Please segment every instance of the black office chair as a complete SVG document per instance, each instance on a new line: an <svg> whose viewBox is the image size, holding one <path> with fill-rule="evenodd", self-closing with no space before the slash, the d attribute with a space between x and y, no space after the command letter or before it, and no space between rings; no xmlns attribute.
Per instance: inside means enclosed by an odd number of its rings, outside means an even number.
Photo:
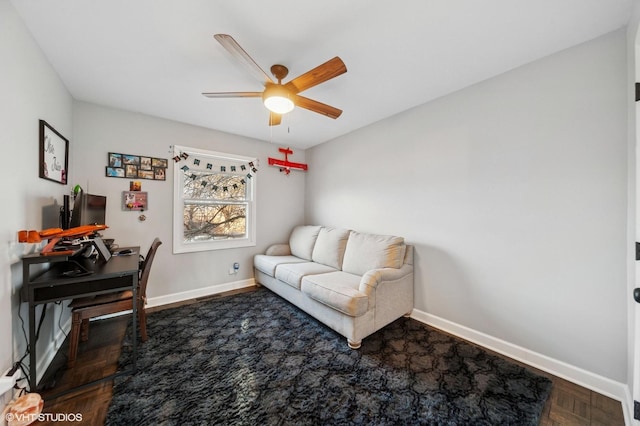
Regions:
<svg viewBox="0 0 640 426"><path fill-rule="evenodd" d="M74 299L69 305L72 309L72 324L68 360L68 368L73 368L76 362L79 340L88 341L89 319L96 317L131 310L133 293L129 290L121 292ZM151 246L139 269L139 279L137 293L137 310L142 342L148 339L146 327L146 289L152 263L158 248L162 243L156 236Z"/></svg>

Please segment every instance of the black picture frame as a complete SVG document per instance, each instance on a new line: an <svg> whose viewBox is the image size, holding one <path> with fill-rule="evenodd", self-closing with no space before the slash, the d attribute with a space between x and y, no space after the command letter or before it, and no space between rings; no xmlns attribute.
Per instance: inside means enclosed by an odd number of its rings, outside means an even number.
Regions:
<svg viewBox="0 0 640 426"><path fill-rule="evenodd" d="M122 154L120 153L116 153L110 152L108 153L109 157L109 163L108 167L115 168L123 168L122 158Z"/></svg>
<svg viewBox="0 0 640 426"><path fill-rule="evenodd" d="M61 184L66 185L68 180L68 165L69 141L61 134L44 120L39 120L39 177L48 180Z"/></svg>
<svg viewBox="0 0 640 426"><path fill-rule="evenodd" d="M124 153L108 152L108 164L105 168L105 177L111 177L133 179L140 179L162 181L166 181L166 173L168 165L168 159L147 156L126 154Z"/></svg>

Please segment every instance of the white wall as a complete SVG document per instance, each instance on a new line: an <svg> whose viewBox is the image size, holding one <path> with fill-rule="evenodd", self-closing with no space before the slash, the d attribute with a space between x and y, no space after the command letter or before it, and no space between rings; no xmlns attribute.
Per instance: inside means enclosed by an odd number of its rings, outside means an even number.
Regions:
<svg viewBox="0 0 640 426"><path fill-rule="evenodd" d="M527 65L306 151L310 169L307 179L307 222L403 236L416 247L415 308L621 383L627 381L627 300L626 267L627 173L627 120L625 32L619 31Z"/></svg>
<svg viewBox="0 0 640 426"><path fill-rule="evenodd" d="M304 222L304 175L293 172L288 177L267 164L267 157L280 157L278 146L265 142L126 111L112 109L77 101L74 105L74 146L71 169L73 173L72 184L79 184L88 192L107 196L107 224L110 228L104 232L106 238L114 238L119 245L140 245L145 252L156 235L165 243L159 249L152 270L148 292L149 298L167 297L176 294L253 278L252 255L264 251L269 244L286 241L293 226ZM173 192L172 149L174 144L258 158L259 164L257 175L257 247L172 255L172 202ZM120 200L123 191L128 191L130 179L104 177L108 151L164 158L169 158L170 166L165 181L142 180L142 190L148 192L149 208L145 213L146 221L140 223L137 212L123 211ZM227 273L235 261L242 265L237 276ZM295 151L295 160L304 162L304 151Z"/></svg>
<svg viewBox="0 0 640 426"><path fill-rule="evenodd" d="M629 225L632 242L640 241L640 223L637 219L639 201L638 192L640 186L638 180L637 166L640 162L637 138L640 133L637 128L640 124L640 104L635 101L635 82L640 82L640 34L638 30L640 22L640 1L634 0L632 13L627 28L628 81L629 115L629 123L628 127L630 148L629 163L633 165L629 178L630 182L629 189L629 214L630 218ZM640 357L640 338L638 334L640 330L640 306L629 296L628 365L627 382L629 386L629 412L634 413L633 400L640 400ZM640 262L635 261L635 243L632 243L629 282L628 294L631 296L633 289L640 286L638 281L640 269ZM640 424L637 420L635 424Z"/></svg>
<svg viewBox="0 0 640 426"><path fill-rule="evenodd" d="M66 137L71 139L72 125L72 98L28 32L8 0L0 0L0 108L0 144L3 150L3 163L0 169L0 191L3 207L0 224L0 372L10 367L13 362L23 355L26 347L18 318L19 298L18 292L22 282L20 255L34 249L31 244L16 244L16 232L20 229L41 229L43 225L42 207L60 200L69 187L38 178L39 119L44 119ZM38 349L40 356L51 342L52 333L60 333L57 326L61 309L56 306L49 309L41 334ZM24 303L21 310L26 325L28 311ZM69 317L66 311L62 323Z"/></svg>
<svg viewBox="0 0 640 426"><path fill-rule="evenodd" d="M627 187L624 32L617 32L536 62L307 151L310 172L307 177L306 222L401 235L416 246L416 308L620 382L627 381L627 291L625 279L625 231ZM108 235L122 244L140 244L145 250L156 235L165 241L154 267L149 297L157 297L251 278L251 256L273 242L285 240L292 226L304 222L305 175L293 172L289 177L266 165L266 156L278 156L277 145L80 102L75 104L7 0L0 0L0 130L6 159L0 175L5 212L0 223L0 341L13 340L14 349L0 344L0 371L25 351L17 315L21 273L18 256L33 247L15 244L15 231L42 227L42 207L61 200L70 187L38 179L38 119L43 118L71 140L70 183L109 197ZM128 180L103 177L108 151L171 158L169 146L174 143L260 158L258 209L258 244L255 248L179 255L171 255L171 171L166 182L143 181L143 189L149 192L150 207L146 222L139 222L135 213L121 211L115 200L128 188ZM47 317L41 342L46 345L57 328L58 307ZM228 276L227 269L236 260L242 265L239 276ZM305 153L297 150L293 160L305 162Z"/></svg>
<svg viewBox="0 0 640 426"><path fill-rule="evenodd" d="M30 35L8 0L0 0L0 130L0 138L5 154L4 166L0 168L0 185L5 207L0 224L0 273L0 343L13 341L12 345L0 344L0 372L9 367L24 354L26 346L18 317L20 288L22 284L20 256L38 250L40 246L15 243L18 229L42 229L47 223L43 217L43 207L62 203L63 194L69 193L72 185L79 184L88 191L109 196L107 219L111 228L104 233L122 245L141 245L145 252L156 235L165 243L159 250L152 274L149 295L163 301L162 297L219 286L252 279L252 256L274 242L285 241L292 227L304 220L304 175L295 173L286 176L267 166L267 156L280 157L276 145L129 112L119 111L74 101ZM119 200L122 191L128 189L129 180L104 177L108 151L171 158L169 145L174 143L259 158L257 246L245 249L176 255L171 255L171 225L172 175L170 170L165 182L144 181L143 189L149 192L150 209L146 211L147 221L139 222L136 213L121 211ZM38 178L38 119L44 119L70 140L69 185L62 185ZM61 336L59 325L68 322L69 311L58 306L48 308L38 346L40 364L44 366L57 349L52 339ZM228 269L236 260L242 265L238 275L228 275ZM27 326L27 308L23 303L20 310ZM294 159L304 161L304 151L296 151Z"/></svg>

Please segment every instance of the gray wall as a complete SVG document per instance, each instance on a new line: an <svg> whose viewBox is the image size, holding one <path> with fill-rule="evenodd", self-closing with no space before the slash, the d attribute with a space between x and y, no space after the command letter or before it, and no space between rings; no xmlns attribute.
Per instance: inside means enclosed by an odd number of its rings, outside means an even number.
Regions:
<svg viewBox="0 0 640 426"><path fill-rule="evenodd" d="M153 284L149 289L149 297L171 296L184 292L252 279L252 256L274 242L286 240L292 227L304 221L304 175L295 173L286 176L267 164L267 156L280 157L276 145L161 119L74 101L8 1L0 0L0 59L0 124L2 145L5 150L4 165L0 169L0 185L5 207L0 224L0 235L3 242L0 246L0 342L13 341L13 345L0 345L0 371L10 367L26 350L18 314L19 308L26 323L27 307L18 300L22 277L20 255L40 250L40 245L15 243L18 229L41 229L49 223L43 208L59 209L63 195L69 193L73 185L78 184L90 192L108 196L107 222L110 227L104 234L123 245L141 245L145 251L156 235L166 243L159 250L152 275ZM169 158L172 143L255 157L260 161L258 176L258 224L257 245L251 248L171 255L172 169L168 173L166 182L143 181L143 189L149 193L150 209L146 211L147 221L139 222L136 213L122 211L119 201L122 191L128 190L129 180L104 177L108 151ZM70 140L69 185L62 185L38 178L38 119L44 119ZM58 348L53 339L65 337L61 331L69 319L69 309L56 305L49 307L38 345L40 364L45 365ZM238 275L228 275L229 267L236 261L242 265ZM295 160L304 161L305 151L295 150Z"/></svg>
<svg viewBox="0 0 640 426"><path fill-rule="evenodd" d="M55 201L62 202L62 195L68 191L68 186L38 178L39 119L43 119L71 140L72 126L72 98L30 35L8 0L0 0L0 94L0 144L3 150L3 161L0 170L0 191L3 207L0 223L0 360L0 371L7 369L25 352L25 343L18 315L20 305L18 292L22 283L21 255L37 249L33 244L16 244L16 232L20 229L41 229L43 225L43 206L52 206ZM42 329L38 347L39 354L44 354L48 345L52 345L54 333L61 334L57 324L60 318L63 324L69 316L59 317L63 312L59 306L51 306L49 310ZM26 307L23 303L21 312L25 321L28 314Z"/></svg>
<svg viewBox="0 0 640 426"><path fill-rule="evenodd" d="M627 217L627 156L626 39L622 30L527 65L306 151L310 169L307 179L307 222L403 236L416 247L415 308L625 384L627 379L626 223Z"/></svg>
<svg viewBox="0 0 640 426"><path fill-rule="evenodd" d="M629 163L633 165L630 169L630 182L634 183L629 187L629 215L631 219L629 225L629 231L631 235L630 241L640 241L640 223L637 219L638 207L640 200L638 196L639 178L637 171L638 158L637 141L637 127L640 123L640 106L635 100L635 82L640 82L640 67L638 63L640 56L640 35L638 31L640 23L640 1L633 0L633 8L627 29L627 38L629 113L628 127L630 148ZM627 383L630 387L630 412L633 412L633 400L640 400L640 337L638 333L640 329L640 305L629 297L628 363ZM640 262L634 261L630 267L629 294L639 285L637 281L640 276ZM632 259L636 258L631 254Z"/></svg>
<svg viewBox="0 0 640 426"><path fill-rule="evenodd" d="M70 188L37 178L37 120L43 117L71 140L70 183L109 197L107 236L123 244L148 245L157 234L166 242L158 255L149 297L158 297L250 278L250 257L275 241L284 241L293 225L304 221L374 232L402 235L416 246L416 308L437 316L623 383L627 382L626 222L627 184L626 60L623 30L525 66L306 151L296 151L295 161L310 162L310 173L285 175L266 165L266 156L279 156L276 145L165 120L79 102L74 102L6 0L0 0L0 58L0 132L6 155L0 174L5 211L0 230L4 242L0 247L0 340L13 339L14 349L0 345L0 369L7 368L24 350L17 313L21 280L19 256L34 247L14 243L17 229L39 229L43 224L42 207L60 201ZM143 181L151 203L146 222L139 222L135 213L122 211L116 200L128 186L128 180L103 177L108 151L113 151L169 158L172 143L261 158L258 187L258 244L255 248L171 255L171 171L166 182ZM48 345L57 327L60 310L56 306L46 321L41 344ZM228 276L227 269L234 260L242 264L239 276Z"/></svg>
<svg viewBox="0 0 640 426"><path fill-rule="evenodd" d="M103 232L106 238L113 238L121 245L141 245L145 251L157 235L164 243L158 251L152 270L148 292L149 299L253 278L252 259L254 254L264 251L268 244L286 241L293 226L304 222L304 175L295 173L287 176L267 164L267 156L279 157L278 146L260 141L126 111L112 109L81 102L74 102L74 117L73 184L79 184L88 192L107 196L107 230ZM174 144L258 158L259 164L256 181L257 187L257 247L172 255L173 156L171 146ZM142 180L142 190L148 192L149 208L144 213L147 219L143 222L138 220L139 212L123 211L120 200L124 191L128 191L130 179L110 178L104 176L109 151L170 159L170 166L165 181ZM237 276L228 273L234 262L239 262L241 267ZM304 161L304 151L295 150L296 158Z"/></svg>

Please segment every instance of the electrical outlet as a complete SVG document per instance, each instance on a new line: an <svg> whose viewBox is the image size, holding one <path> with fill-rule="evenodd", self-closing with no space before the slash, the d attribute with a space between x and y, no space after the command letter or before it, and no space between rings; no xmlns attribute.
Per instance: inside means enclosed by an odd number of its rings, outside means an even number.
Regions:
<svg viewBox="0 0 640 426"><path fill-rule="evenodd" d="M22 372L17 364L10 369L5 372L0 378L0 394L3 394L7 392L12 389L17 382L21 377Z"/></svg>

